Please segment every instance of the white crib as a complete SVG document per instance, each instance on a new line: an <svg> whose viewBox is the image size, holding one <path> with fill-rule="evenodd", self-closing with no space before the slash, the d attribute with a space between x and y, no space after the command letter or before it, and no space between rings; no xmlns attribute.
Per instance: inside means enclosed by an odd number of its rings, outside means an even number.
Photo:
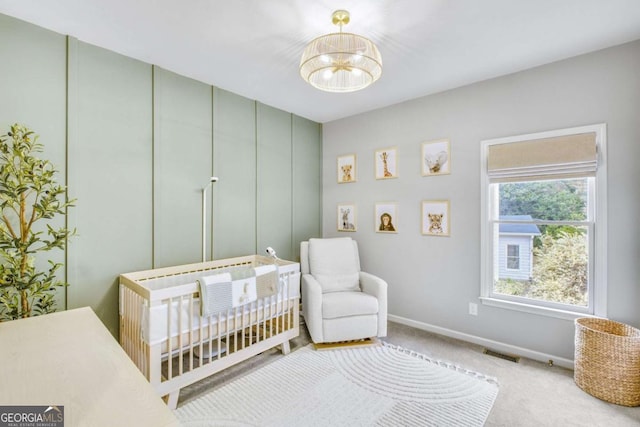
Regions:
<svg viewBox="0 0 640 427"><path fill-rule="evenodd" d="M180 389L273 347L280 345L284 354L290 353L289 340L299 335L300 267L298 263L255 255L130 273L120 275L120 344L145 376L172 409L176 408ZM200 316L199 278L242 266L255 267L268 266L275 263L277 267L279 285L275 294L258 298L254 301L207 317Z"/></svg>

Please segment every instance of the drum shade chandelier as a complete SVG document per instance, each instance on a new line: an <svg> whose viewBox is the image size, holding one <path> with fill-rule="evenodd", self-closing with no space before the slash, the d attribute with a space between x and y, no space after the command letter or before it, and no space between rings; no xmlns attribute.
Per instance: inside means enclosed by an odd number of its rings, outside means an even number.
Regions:
<svg viewBox="0 0 640 427"><path fill-rule="evenodd" d="M356 34L342 32L342 27L350 22L349 12L345 10L337 10L332 15L332 23L340 27L340 32L327 34L316 38L307 45L303 53L300 64L300 73L303 79L316 88L328 92L351 92L363 89L370 85L379 79L382 73L382 60L379 50L373 42L366 38Z"/></svg>

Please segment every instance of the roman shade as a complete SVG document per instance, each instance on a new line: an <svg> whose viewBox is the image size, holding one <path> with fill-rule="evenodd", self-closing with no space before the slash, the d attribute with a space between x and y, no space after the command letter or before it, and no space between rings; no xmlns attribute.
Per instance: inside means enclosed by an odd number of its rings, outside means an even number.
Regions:
<svg viewBox="0 0 640 427"><path fill-rule="evenodd" d="M573 134L541 139L529 140L489 145L487 156L487 169L490 182L508 182L526 180L551 179L596 176L597 159L596 132Z"/></svg>

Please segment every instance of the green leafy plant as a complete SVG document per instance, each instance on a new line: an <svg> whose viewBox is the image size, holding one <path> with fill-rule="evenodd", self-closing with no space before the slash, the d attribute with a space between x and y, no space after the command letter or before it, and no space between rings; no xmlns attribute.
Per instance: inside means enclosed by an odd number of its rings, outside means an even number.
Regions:
<svg viewBox="0 0 640 427"><path fill-rule="evenodd" d="M76 233L63 228L53 228L49 222L58 215L66 215L66 208L73 206L73 201L66 200L66 187L57 184L55 178L56 170L49 161L38 158L35 153L42 152L43 146L37 142L39 137L32 131L20 124L14 124L6 134L0 137L0 321L29 317L35 315L50 313L56 310L55 292L57 288L67 286L64 281L59 280L56 273L62 264L48 260L48 268L39 270L36 265L36 255L54 249L64 249L69 237Z"/></svg>

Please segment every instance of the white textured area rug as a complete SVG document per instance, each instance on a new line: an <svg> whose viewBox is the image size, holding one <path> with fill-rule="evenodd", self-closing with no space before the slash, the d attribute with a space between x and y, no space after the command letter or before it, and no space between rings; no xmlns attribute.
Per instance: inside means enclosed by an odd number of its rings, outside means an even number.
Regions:
<svg viewBox="0 0 640 427"><path fill-rule="evenodd" d="M175 412L184 426L404 426L483 426L499 391L496 379L407 350L384 343L380 346L326 351L316 351L308 345L270 364L178 408Z"/></svg>

